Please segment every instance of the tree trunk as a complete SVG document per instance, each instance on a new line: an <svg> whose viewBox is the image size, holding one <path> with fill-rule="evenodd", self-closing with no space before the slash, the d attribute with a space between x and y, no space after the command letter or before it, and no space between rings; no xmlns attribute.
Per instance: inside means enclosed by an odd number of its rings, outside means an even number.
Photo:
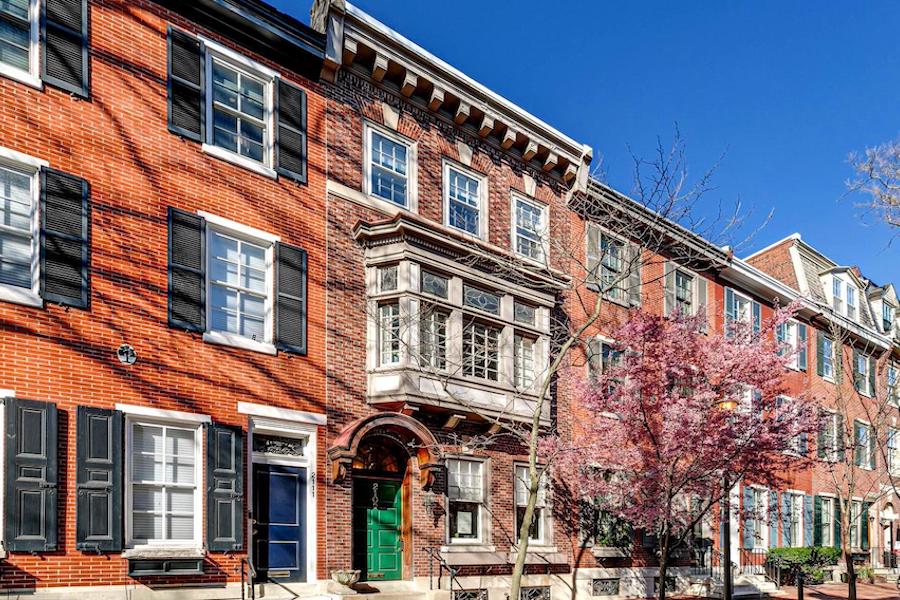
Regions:
<svg viewBox="0 0 900 600"><path fill-rule="evenodd" d="M510 600L518 600L520 596L521 580L525 566L529 541L529 535L537 499L539 487L539 480L534 472L534 467L529 467L529 493L525 511L522 522L518 530L517 553L511 577Z"/></svg>
<svg viewBox="0 0 900 600"><path fill-rule="evenodd" d="M659 558L659 575L658 596L659 600L666 600L667 589L666 580L669 557L669 542L667 533L661 536L661 542Z"/></svg>
<svg viewBox="0 0 900 600"><path fill-rule="evenodd" d="M848 600L857 600L856 577L855 567L852 558L852 554L848 546L844 553L848 576Z"/></svg>

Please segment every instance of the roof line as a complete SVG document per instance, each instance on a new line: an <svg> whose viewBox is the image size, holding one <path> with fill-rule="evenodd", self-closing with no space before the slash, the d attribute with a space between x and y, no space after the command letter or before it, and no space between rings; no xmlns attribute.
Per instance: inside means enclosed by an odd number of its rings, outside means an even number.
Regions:
<svg viewBox="0 0 900 600"><path fill-rule="evenodd" d="M803 241L800 232L795 232L772 243L765 247L750 254L743 258L743 260L749 260L761 254L770 250L787 241Z"/></svg>

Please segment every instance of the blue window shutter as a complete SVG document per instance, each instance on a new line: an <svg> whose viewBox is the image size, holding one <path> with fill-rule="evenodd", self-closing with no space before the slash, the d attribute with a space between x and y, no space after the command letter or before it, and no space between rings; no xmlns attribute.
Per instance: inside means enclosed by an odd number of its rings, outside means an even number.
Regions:
<svg viewBox="0 0 900 600"><path fill-rule="evenodd" d="M755 545L755 520L756 518L753 500L753 490L749 487L744 487L744 520L743 542L746 549L753 549Z"/></svg>
<svg viewBox="0 0 900 600"><path fill-rule="evenodd" d="M803 516L804 536L804 545L810 547L814 545L814 527L813 500L812 496L804 495L803 500L803 508L804 512Z"/></svg>
<svg viewBox="0 0 900 600"><path fill-rule="evenodd" d="M778 535L777 510L778 506L778 496L776 491L772 490L769 493L769 501L767 518L769 522L769 548L777 547Z"/></svg>
<svg viewBox="0 0 900 600"><path fill-rule="evenodd" d="M782 493L781 519L782 525L782 546L789 546L792 538L792 512L791 495L787 493Z"/></svg>

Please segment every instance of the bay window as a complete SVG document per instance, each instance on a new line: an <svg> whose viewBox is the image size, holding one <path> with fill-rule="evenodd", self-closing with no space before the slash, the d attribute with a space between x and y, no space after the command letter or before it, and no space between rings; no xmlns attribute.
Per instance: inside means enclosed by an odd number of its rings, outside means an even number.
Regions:
<svg viewBox="0 0 900 600"><path fill-rule="evenodd" d="M378 307L379 321L378 341L379 353L379 365L385 365L399 364L400 360L401 331L400 308L399 302L384 303Z"/></svg>
<svg viewBox="0 0 900 600"><path fill-rule="evenodd" d="M464 328L463 343L463 374L469 376L492 381L498 381L499 357L499 344L500 332L499 328L476 321L470 320Z"/></svg>
<svg viewBox="0 0 900 600"><path fill-rule="evenodd" d="M420 354L423 365L429 366L436 369L445 369L446 363L447 321L448 317L447 313L433 307L426 307L420 318L420 328L419 332Z"/></svg>
<svg viewBox="0 0 900 600"><path fill-rule="evenodd" d="M201 466L201 428L153 421L129 420L126 431L127 465L127 534L129 545L156 544L181 545L199 545L202 531L200 519L202 513L199 483L202 479Z"/></svg>
<svg viewBox="0 0 900 600"><path fill-rule="evenodd" d="M482 534L483 508L485 499L484 486L484 463L478 460L448 459L447 464L448 488L447 487L448 498L449 542L454 543L478 543L483 541Z"/></svg>
<svg viewBox="0 0 900 600"><path fill-rule="evenodd" d="M522 335L517 333L514 337L514 378L516 387L520 389L527 389L531 387L535 380L535 340L530 337Z"/></svg>

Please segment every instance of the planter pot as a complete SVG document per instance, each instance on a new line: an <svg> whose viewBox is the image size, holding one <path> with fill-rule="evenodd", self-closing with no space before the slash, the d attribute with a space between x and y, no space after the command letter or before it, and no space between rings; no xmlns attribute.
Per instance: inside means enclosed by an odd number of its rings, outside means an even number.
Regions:
<svg viewBox="0 0 900 600"><path fill-rule="evenodd" d="M840 574L840 579L842 583L848 583L849 578L848 573L845 572Z"/></svg>

